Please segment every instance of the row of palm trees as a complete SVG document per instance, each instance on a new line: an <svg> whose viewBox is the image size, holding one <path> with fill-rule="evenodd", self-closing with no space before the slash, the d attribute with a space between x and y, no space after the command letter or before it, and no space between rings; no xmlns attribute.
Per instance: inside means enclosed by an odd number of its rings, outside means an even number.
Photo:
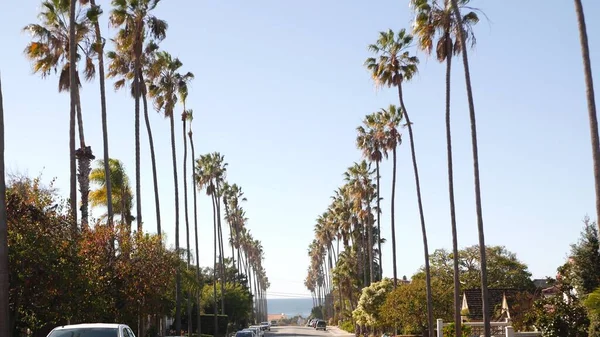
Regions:
<svg viewBox="0 0 600 337"><path fill-rule="evenodd" d="M437 61L446 63L446 127L447 165L454 265L454 293L456 337L462 336L460 310L460 287L458 271L458 248L454 196L450 102L452 57L461 54L464 67L471 131L476 211L481 263L481 286L485 337L490 335L490 325L483 217L481 202L475 109L469 70L468 48L475 45L474 27L479 21L479 10L468 6L471 0L411 0L411 6L414 12L413 31L417 47L429 55L435 49ZM380 234L380 216L379 173L380 163L391 151L393 158L392 194L390 207L391 221L394 288L397 284L394 205L396 174L396 149L402 139L397 127L402 124L407 127L415 182L424 249L429 335L434 335L427 237L413 133L413 128L403 96L403 85L410 80L416 72L419 61L410 51L413 36L403 29L397 33L393 31L381 32L377 41L367 48L376 55L366 60L365 65L369 70L377 87L396 87L398 94L399 107L392 105L388 108L366 116L363 125L358 128L357 146L369 162L375 163L376 207L377 229ZM340 197L346 198L346 203L353 204L347 199L357 195L347 184L338 191L327 212L318 219L315 228L316 237L309 249L311 263L306 281L309 290L322 289L324 299L335 290L326 277L333 278L333 283L339 291L339 309L344 310L344 295L348 296L350 307L355 303L357 293L352 291L365 286L366 282L360 282L361 270L347 267L353 261L343 260L344 255L357 254L365 240L354 241L354 245L348 246L346 236L365 218L364 211L371 217L368 187L363 191L362 208L339 209ZM600 149L588 44L584 15L581 0L575 0L583 56L593 155L597 213L600 219ZM373 282L373 265L381 259L381 239L378 235L376 249L369 240L367 248L369 252L377 250L379 254L376 260L371 254L368 260L372 273L369 282ZM344 251L331 253L332 242L344 239ZM359 166L369 167L364 161ZM364 221L370 229L370 221ZM367 239L374 238L367 233ZM336 263L331 263L331 256Z"/></svg>
<svg viewBox="0 0 600 337"><path fill-rule="evenodd" d="M183 186L187 257L187 267L191 268L190 223L188 205L188 177L192 179L193 191L196 262L199 257L197 219L196 190L204 190L213 202L214 231L215 309L216 307L216 269L225 270L224 240L221 223L223 217L228 222L233 262L238 264L238 272L244 269L254 296L256 316L266 316L265 292L269 285L263 265L264 254L260 243L246 229L246 219L240 204L244 200L240 187L226 183L226 164L221 154L213 153L195 158L192 125L193 110L186 108L189 84L194 78L194 74L180 70L184 63L159 47L160 42L166 38L168 23L152 14L160 0L113 0L109 18L110 25L118 29L113 41L115 50L105 53L109 61L106 74L104 60L105 39L101 35L98 20L103 11L94 1L44 0L39 16L40 22L23 28L32 34L32 40L25 49L25 55L33 62L33 71L44 77L59 71L59 91L69 90L71 97L70 136L70 163L71 167L70 200L74 232L79 229L76 192L77 177L81 194L81 228L88 227L88 207L90 191L90 179L101 183L101 189L92 193L92 205L105 205L107 223L113 227L115 214L120 215L121 223L130 228L132 221L136 221L138 231L143 231L141 188L140 135L140 112L143 111L151 157L156 215L157 233L161 236L162 226L153 134L149 119L149 98L156 111L163 114L169 120L174 187L175 227L175 249L181 251L179 185L175 121L177 106L181 106L183 153ZM115 91L126 87L134 99L135 141L135 195L130 191L125 174L115 180L115 171L124 174L123 164L109 157L105 78L113 78ZM91 171L91 163L94 158L91 147L85 143L82 107L78 89L81 85L81 75L88 81L95 77L97 69L99 77L103 132L103 151L102 170ZM178 270L176 286L176 330L181 331L181 271ZM80 149L75 149L76 125ZM190 167L188 157L188 139L192 158ZM187 302L187 314L191 316L191 304ZM133 203L136 208L135 217L130 213ZM221 214L221 202L225 205L225 216ZM223 300L219 311L225 312ZM222 280L221 285L223 291L226 280ZM201 272L196 264L198 278ZM79 174L75 168L78 164Z"/></svg>

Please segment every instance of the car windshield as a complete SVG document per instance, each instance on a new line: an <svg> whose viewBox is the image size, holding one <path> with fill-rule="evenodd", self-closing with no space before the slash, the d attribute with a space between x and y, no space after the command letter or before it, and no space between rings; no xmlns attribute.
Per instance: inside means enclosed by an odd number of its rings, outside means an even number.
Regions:
<svg viewBox="0 0 600 337"><path fill-rule="evenodd" d="M118 328L71 328L69 329L61 329L52 331L47 337L118 337Z"/></svg>

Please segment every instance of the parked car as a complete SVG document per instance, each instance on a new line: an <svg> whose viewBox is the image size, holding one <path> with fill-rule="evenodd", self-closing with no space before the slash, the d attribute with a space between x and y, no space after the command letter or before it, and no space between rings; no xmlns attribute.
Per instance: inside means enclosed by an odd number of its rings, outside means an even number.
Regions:
<svg viewBox="0 0 600 337"><path fill-rule="evenodd" d="M236 332L235 337L256 337L253 331L243 330L241 331Z"/></svg>
<svg viewBox="0 0 600 337"><path fill-rule="evenodd" d="M263 330L270 331L271 325L269 322L261 322L260 325L263 329Z"/></svg>
<svg viewBox="0 0 600 337"><path fill-rule="evenodd" d="M129 326L122 324L92 323L90 324L80 324L60 326L55 328L49 333L47 337L70 337L74 336L81 337L135 337L135 335Z"/></svg>
<svg viewBox="0 0 600 337"><path fill-rule="evenodd" d="M326 331L326 322L322 320L318 320L320 321L317 321L315 328L317 330L321 330Z"/></svg>
<svg viewBox="0 0 600 337"><path fill-rule="evenodd" d="M262 329L258 326L254 325L255 326L251 326L247 329L251 329L254 330L255 334L258 336L256 337L263 337L264 335L264 333Z"/></svg>
<svg viewBox="0 0 600 337"><path fill-rule="evenodd" d="M273 320L270 322L271 326L277 326L278 325L276 320Z"/></svg>

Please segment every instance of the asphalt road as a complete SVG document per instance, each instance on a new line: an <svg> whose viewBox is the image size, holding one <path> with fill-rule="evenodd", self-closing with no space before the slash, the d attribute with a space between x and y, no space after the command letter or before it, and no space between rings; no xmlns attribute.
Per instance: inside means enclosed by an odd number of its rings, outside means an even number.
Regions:
<svg viewBox="0 0 600 337"><path fill-rule="evenodd" d="M265 333L265 337L320 337L349 336L346 334L337 334L333 331L329 329L325 331L320 330L318 331L311 327L301 326L282 326L278 327L271 327L271 331Z"/></svg>

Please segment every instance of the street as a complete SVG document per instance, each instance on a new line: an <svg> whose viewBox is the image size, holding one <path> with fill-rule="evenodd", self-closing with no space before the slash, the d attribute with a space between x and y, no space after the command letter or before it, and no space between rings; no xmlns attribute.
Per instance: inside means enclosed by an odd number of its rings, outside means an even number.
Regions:
<svg viewBox="0 0 600 337"><path fill-rule="evenodd" d="M339 336L341 337L354 336L354 335L341 330L336 327L327 327L327 331L318 330L318 331L311 327L303 326L280 326L278 327L271 327L271 331L266 333L264 337L281 337L304 336L309 336L328 337Z"/></svg>

